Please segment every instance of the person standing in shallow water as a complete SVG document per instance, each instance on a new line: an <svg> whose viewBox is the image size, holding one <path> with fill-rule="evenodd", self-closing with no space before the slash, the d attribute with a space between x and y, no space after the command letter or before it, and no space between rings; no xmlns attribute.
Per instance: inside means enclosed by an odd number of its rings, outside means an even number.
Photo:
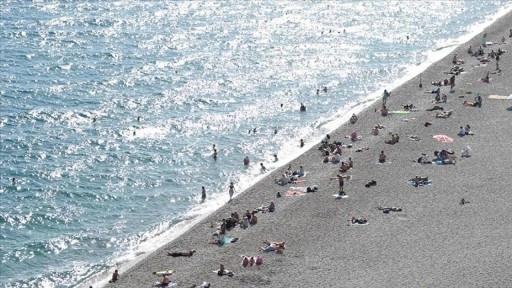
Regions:
<svg viewBox="0 0 512 288"><path fill-rule="evenodd" d="M235 188L233 182L231 182L229 186L229 199L230 197L229 201L231 201L235 191Z"/></svg>
<svg viewBox="0 0 512 288"><path fill-rule="evenodd" d="M202 193L201 198L203 202L204 202L207 196L206 191L204 186L202 186Z"/></svg>

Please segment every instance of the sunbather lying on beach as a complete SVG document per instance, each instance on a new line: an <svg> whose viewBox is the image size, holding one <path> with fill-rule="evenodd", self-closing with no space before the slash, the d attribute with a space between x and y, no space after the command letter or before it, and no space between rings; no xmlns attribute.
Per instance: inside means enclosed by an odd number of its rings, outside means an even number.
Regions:
<svg viewBox="0 0 512 288"><path fill-rule="evenodd" d="M399 135L397 134L391 134L391 138L390 140L386 140L385 143L388 144L394 145L395 144L399 142Z"/></svg>
<svg viewBox="0 0 512 288"><path fill-rule="evenodd" d="M432 161L429 160L426 154L427 153L422 153L420 158L418 158L417 163L424 164L432 164Z"/></svg>
<svg viewBox="0 0 512 288"><path fill-rule="evenodd" d="M390 212L401 212L402 210L402 208L400 207L379 207L381 206L378 207L376 208L380 210L387 214Z"/></svg>
<svg viewBox="0 0 512 288"><path fill-rule="evenodd" d="M367 147L360 147L356 149L355 152L362 152L366 150L368 150L371 148Z"/></svg>
<svg viewBox="0 0 512 288"><path fill-rule="evenodd" d="M444 110L444 108L440 106L436 105L432 108L426 109L426 111L431 111L440 110Z"/></svg>
<svg viewBox="0 0 512 288"><path fill-rule="evenodd" d="M267 252L277 251L276 252L276 253L281 254L285 248L285 242L276 242L264 241L263 243L267 244L266 245L265 247L261 247L260 250Z"/></svg>
<svg viewBox="0 0 512 288"><path fill-rule="evenodd" d="M449 118L453 113L453 112L451 109L450 111L436 112L435 117L436 118Z"/></svg>
<svg viewBox="0 0 512 288"><path fill-rule="evenodd" d="M189 251L183 252L167 252L168 257L169 256L176 257L189 257L193 256L193 254L197 251L194 249Z"/></svg>
<svg viewBox="0 0 512 288"><path fill-rule="evenodd" d="M368 220L362 217L356 218L357 217L353 217L349 220L351 224L364 224L368 223Z"/></svg>
<svg viewBox="0 0 512 288"><path fill-rule="evenodd" d="M415 187L417 187L424 184L427 184L429 180L428 181L428 177L422 177L414 176L416 177L411 179L408 181L412 182Z"/></svg>

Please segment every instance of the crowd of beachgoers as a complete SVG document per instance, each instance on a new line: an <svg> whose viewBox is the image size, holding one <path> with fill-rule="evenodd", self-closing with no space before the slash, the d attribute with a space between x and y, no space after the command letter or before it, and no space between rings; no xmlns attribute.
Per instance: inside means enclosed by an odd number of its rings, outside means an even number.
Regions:
<svg viewBox="0 0 512 288"><path fill-rule="evenodd" d="M205 236L204 241L220 248L226 245L235 245L242 240L237 235L241 229L249 229L258 224L260 217L265 217L272 213L279 213L279 202L284 197L303 196L313 192L319 197L330 196L335 201L342 201L350 196L352 186L351 179L362 175L365 171L352 172L357 164L357 153L375 153L375 163L381 165L393 165L387 155L386 150L399 149L401 141L423 141L418 135L400 135L380 123L380 117L396 117L405 122L415 120L415 114L430 113L430 121L422 122L420 126L442 125L441 122L457 113L457 109L476 109L475 113L485 105L482 95L470 95L458 96L455 92L457 88L457 77L472 67L492 67L496 69L488 69L479 81L483 85L493 85L493 75L501 75L500 62L508 58L506 35L494 42L487 41L487 34L482 34L483 41L479 47L467 47L467 55L453 54L452 61L453 67L445 72L446 79L430 79L431 87L424 87L420 80L419 89L426 95L431 95L431 107L421 112L414 103L394 103L393 91L384 90L380 109L375 109L375 119L360 118L353 114L344 130L361 121L375 121L369 131L353 131L342 139L334 139L328 133L318 146L318 160L337 172L335 177L325 176L326 180L338 180L339 186L337 193L324 195L321 185L308 182L307 162L294 169L289 164L279 172L280 177L272 179L276 184L285 187L284 193L278 192L270 202L257 207L247 207L246 212L234 211L215 222L210 222L211 234ZM236 277L237 266L249 269L254 266L267 265L266 256L270 254L283 255L288 247L285 243L288 239L276 239L262 240L261 247L255 247L252 255L241 255L228 263L219 263L211 269L219 276ZM459 150L445 149L435 150L427 153L418 148L418 158L413 161L422 165L456 165L461 157L471 157L473 152L468 144ZM472 131L473 123L461 123L457 127L453 127L453 135L433 135L435 141L451 143L454 137L480 137ZM413 189L431 185L433 180L427 175L409 175L402 181ZM367 137L379 137L389 148L375 152L369 148L358 144ZM164 287L177 285L174 280L175 270L153 272L163 278L153 286ZM201 252L199 248L190 247L189 251L169 250L165 254L170 257L187 257L194 261L194 255ZM371 220L363 215L353 215L346 221L349 226L371 225ZM407 207L394 206L374 207L385 214L404 213ZM230 202L236 191L232 181L227 188ZM212 287L210 282L197 281L203 284L192 284L185 287ZM452 101L461 103L455 109L447 110L444 105ZM370 188L378 185L377 181L371 179L363 186ZM121 277L117 270L112 277L111 282L117 282ZM302 102L298 113L306 113L306 107ZM327 86L316 90L316 95L321 91L328 93ZM259 163L262 173L268 172L263 163ZM242 163L246 166L252 165L247 157ZM459 204L464 205L470 202L462 197ZM401 109L393 110L387 108L390 104ZM218 158L214 144L213 149L213 158ZM304 147L304 140L300 139L299 147ZM207 197L203 186L202 199ZM509 38L512 38L511 28ZM473 99L467 100L469 96Z"/></svg>

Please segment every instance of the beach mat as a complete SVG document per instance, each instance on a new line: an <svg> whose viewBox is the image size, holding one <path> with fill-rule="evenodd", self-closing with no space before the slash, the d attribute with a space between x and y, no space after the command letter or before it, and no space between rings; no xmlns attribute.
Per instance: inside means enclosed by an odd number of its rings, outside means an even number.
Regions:
<svg viewBox="0 0 512 288"><path fill-rule="evenodd" d="M501 100L512 100L512 95L508 96L500 95L489 95L488 99Z"/></svg>
<svg viewBox="0 0 512 288"><path fill-rule="evenodd" d="M341 196L338 194L334 194L333 196L337 198L335 199L345 199L349 197L350 196L346 195Z"/></svg>

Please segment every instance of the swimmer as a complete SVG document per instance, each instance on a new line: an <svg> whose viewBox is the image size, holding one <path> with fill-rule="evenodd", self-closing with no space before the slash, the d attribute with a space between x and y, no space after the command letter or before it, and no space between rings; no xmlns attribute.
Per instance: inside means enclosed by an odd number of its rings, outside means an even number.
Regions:
<svg viewBox="0 0 512 288"><path fill-rule="evenodd" d="M217 151L214 147L213 151L213 155L212 155L215 161L217 160Z"/></svg>
<svg viewBox="0 0 512 288"><path fill-rule="evenodd" d="M304 142L302 138L300 141L300 146L301 148L304 147L305 143L304 145Z"/></svg>
<svg viewBox="0 0 512 288"><path fill-rule="evenodd" d="M274 135L278 133L278 129L274 129Z"/></svg>
<svg viewBox="0 0 512 288"><path fill-rule="evenodd" d="M316 95L319 95L320 89L317 89L316 91Z"/></svg>
<svg viewBox="0 0 512 288"><path fill-rule="evenodd" d="M324 86L323 91L323 92L327 93L328 90L326 86Z"/></svg>
<svg viewBox="0 0 512 288"><path fill-rule="evenodd" d="M278 160L277 154L274 154L274 162L277 162Z"/></svg>
<svg viewBox="0 0 512 288"><path fill-rule="evenodd" d="M16 185L16 179L13 177L11 181L12 181L12 185Z"/></svg>
<svg viewBox="0 0 512 288"><path fill-rule="evenodd" d="M250 162L249 158L250 157L246 156L243 161L244 166L247 166L245 167L249 166Z"/></svg>
<svg viewBox="0 0 512 288"><path fill-rule="evenodd" d="M306 111L306 106L302 103L301 102L300 111L302 112Z"/></svg>
<svg viewBox="0 0 512 288"><path fill-rule="evenodd" d="M137 122L140 122L141 117L139 115L137 118Z"/></svg>
<svg viewBox="0 0 512 288"><path fill-rule="evenodd" d="M257 132L256 128L253 129L253 134Z"/></svg>
<svg viewBox="0 0 512 288"><path fill-rule="evenodd" d="M263 164L264 163L260 163L261 168L260 169L261 172L264 173L265 173L267 169Z"/></svg>

